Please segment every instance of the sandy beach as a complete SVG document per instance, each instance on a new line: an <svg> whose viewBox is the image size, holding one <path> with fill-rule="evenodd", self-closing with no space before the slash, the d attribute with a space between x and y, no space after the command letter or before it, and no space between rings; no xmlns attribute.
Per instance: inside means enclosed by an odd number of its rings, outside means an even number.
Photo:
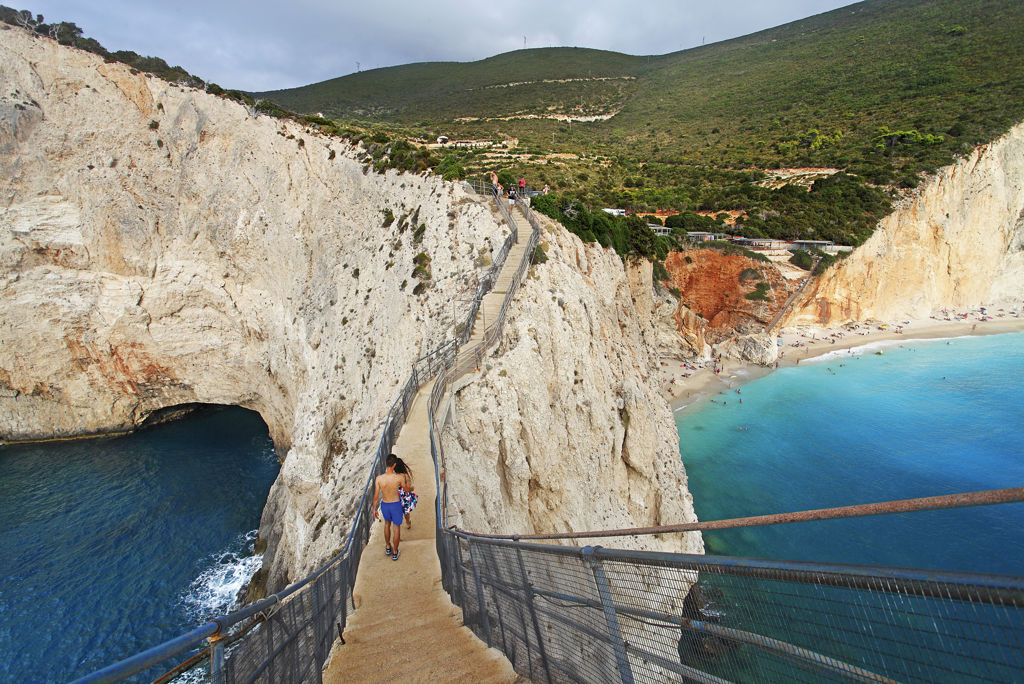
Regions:
<svg viewBox="0 0 1024 684"><path fill-rule="evenodd" d="M833 328L811 327L806 326L783 329L780 334L779 359L777 365L770 368L729 359L718 360L717 371L710 360L704 365L689 364L676 359L662 359L660 369L663 393L675 412L703 398L739 387L746 383L763 377L776 368L790 366L829 356L836 352L868 346L882 348L888 345L917 340L949 338L964 336L1024 332L1024 312L975 308L957 311L951 309L923 319L882 322L874 321L847 324Z"/></svg>

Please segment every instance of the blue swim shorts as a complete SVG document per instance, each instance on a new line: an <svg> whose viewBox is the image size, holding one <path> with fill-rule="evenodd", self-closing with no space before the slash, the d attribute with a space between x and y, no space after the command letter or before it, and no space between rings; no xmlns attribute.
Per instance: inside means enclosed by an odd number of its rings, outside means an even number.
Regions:
<svg viewBox="0 0 1024 684"><path fill-rule="evenodd" d="M403 523L404 515L401 501L397 501L393 502L381 502L381 513L385 521L389 521L396 525L400 525Z"/></svg>

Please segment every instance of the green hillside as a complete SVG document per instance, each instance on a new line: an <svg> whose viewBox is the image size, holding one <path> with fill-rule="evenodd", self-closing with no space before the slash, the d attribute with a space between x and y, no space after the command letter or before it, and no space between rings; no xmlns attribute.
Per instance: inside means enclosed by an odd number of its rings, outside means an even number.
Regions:
<svg viewBox="0 0 1024 684"><path fill-rule="evenodd" d="M1024 117L1024 48L1018 32L1024 25L1024 3L1001 0L871 0L738 39L658 57L638 57L581 48L553 48L516 51L473 63L426 63L368 71L296 89L257 94L301 113L319 112L346 121L379 122L424 126L455 137L511 135L530 145L675 163L683 161L730 167L769 167L793 163L844 166L874 152L882 125L894 132L911 129L945 138L924 153L920 142L899 142L893 156L944 162L964 145L990 140ZM574 123L570 132L564 121L523 119L459 122L467 117L492 118L553 112L586 116L617 112L608 122Z"/></svg>
<svg viewBox="0 0 1024 684"><path fill-rule="evenodd" d="M255 97L269 99L291 110L306 113L318 112L334 118L431 126L450 123L459 117L503 117L512 114L546 114L552 102L575 102L581 98L601 109L623 104L636 86L636 76L646 59L617 53L581 48L547 48L512 52L471 63L440 62L422 63L366 71L300 88L251 94Z"/></svg>
<svg viewBox="0 0 1024 684"><path fill-rule="evenodd" d="M914 188L922 177L978 144L994 139L1024 118L1024 2L1005 0L871 0L733 40L661 56L640 57L576 48L525 49L473 63L429 63L374 70L291 90L257 94L298 112L320 113L350 125L385 127L394 134L517 141L500 150L450 153L446 166L473 174L495 168L596 205L653 210L744 211L737 233L786 237L821 237L859 244L889 204L885 188ZM761 169L828 166L849 172L810 192L797 193L760 187ZM596 117L607 120L568 122L565 117Z"/></svg>

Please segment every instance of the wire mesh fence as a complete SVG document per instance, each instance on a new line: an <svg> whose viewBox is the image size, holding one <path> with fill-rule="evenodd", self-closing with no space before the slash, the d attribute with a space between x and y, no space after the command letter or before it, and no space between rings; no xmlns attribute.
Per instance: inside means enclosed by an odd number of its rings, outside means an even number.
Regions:
<svg viewBox="0 0 1024 684"><path fill-rule="evenodd" d="M872 682L1013 681L1024 671L1024 581L1020 577L756 560L530 544L482 538L448 530L439 544L446 589L463 611L464 621L485 643L503 650L519 674L533 681L583 681L662 682L668 680L774 682L868 681Z"/></svg>

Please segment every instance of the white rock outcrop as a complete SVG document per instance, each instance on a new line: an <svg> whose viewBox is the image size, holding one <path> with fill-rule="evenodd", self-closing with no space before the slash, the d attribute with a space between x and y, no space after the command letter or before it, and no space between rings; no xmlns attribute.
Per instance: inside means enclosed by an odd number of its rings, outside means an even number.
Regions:
<svg viewBox="0 0 1024 684"><path fill-rule="evenodd" d="M452 334L452 300L469 298L508 231L487 208L436 177L367 172L360 149L275 118L253 117L238 103L170 84L17 29L0 28L0 350L0 440L16 440L132 429L161 408L190 403L234 404L260 412L283 460L263 517L260 536L269 544L264 559L271 588L303 576L341 547L387 413L416 360ZM429 257L430 287L415 295L414 261L421 252ZM396 219L385 226L387 209Z"/></svg>
<svg viewBox="0 0 1024 684"><path fill-rule="evenodd" d="M670 408L659 393L656 321L650 262L624 265L614 251L583 243L562 227L545 220L541 244L549 260L533 266L512 307L503 337L480 371L455 392L452 418L442 436L446 457L450 523L467 530L500 533L555 533L640 527L696 520L679 451L678 435ZM613 544L694 553L704 552L700 534L616 539Z"/></svg>
<svg viewBox="0 0 1024 684"><path fill-rule="evenodd" d="M1024 299L1024 124L1020 124L998 140L980 147L925 182L891 214L880 221L871 237L847 258L825 273L787 317L783 325L815 324L826 325L874 319L926 318L938 308L967 308L980 305L1020 307Z"/></svg>

